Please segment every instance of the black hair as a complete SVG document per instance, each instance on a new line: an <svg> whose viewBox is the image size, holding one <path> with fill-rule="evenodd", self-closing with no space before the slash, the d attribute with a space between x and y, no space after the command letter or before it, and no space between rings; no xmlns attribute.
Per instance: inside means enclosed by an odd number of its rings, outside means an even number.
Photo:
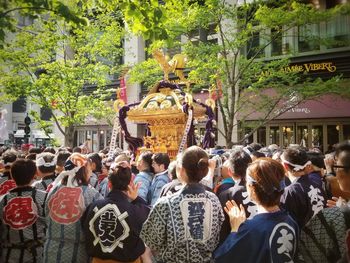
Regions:
<svg viewBox="0 0 350 263"><path fill-rule="evenodd" d="M252 151L257 151L261 149L262 148L264 147L259 143L252 143L248 145L254 150Z"/></svg>
<svg viewBox="0 0 350 263"><path fill-rule="evenodd" d="M319 168L325 168L324 160L325 156L321 153L313 151L308 151L307 154L308 160L310 160L313 165Z"/></svg>
<svg viewBox="0 0 350 263"><path fill-rule="evenodd" d="M154 170L152 166L152 156L153 156L152 152L146 151L148 152L144 152L140 154L139 159L140 157L145 164L146 164L147 168L147 170L146 171L154 173Z"/></svg>
<svg viewBox="0 0 350 263"><path fill-rule="evenodd" d="M298 165L305 165L308 160L308 157L306 151L300 147L289 147L284 151L283 155L283 158L290 163ZM287 164L287 165L291 171L292 170L295 168L291 165Z"/></svg>
<svg viewBox="0 0 350 263"><path fill-rule="evenodd" d="M47 147L42 151L45 152L49 152L53 154L56 154L56 152L54 148L52 147Z"/></svg>
<svg viewBox="0 0 350 263"><path fill-rule="evenodd" d="M81 153L82 151L83 150L79 147L74 147L72 150L73 153L78 152L76 153Z"/></svg>
<svg viewBox="0 0 350 263"><path fill-rule="evenodd" d="M42 152L42 149L36 147L32 147L34 148L29 149L28 153L37 153L38 154Z"/></svg>
<svg viewBox="0 0 350 263"><path fill-rule="evenodd" d="M25 159L29 159L35 161L36 159L37 153L30 153L26 155L25 158Z"/></svg>
<svg viewBox="0 0 350 263"><path fill-rule="evenodd" d="M92 153L88 155L88 157L94 164L95 162L96 167L94 171L92 172L96 172L100 173L102 168L102 159L98 153Z"/></svg>
<svg viewBox="0 0 350 263"><path fill-rule="evenodd" d="M85 174L87 173L86 168L87 170L86 166L82 166L76 173L74 177L74 180L78 183L79 187L81 185L87 185L89 184L89 180L87 180ZM62 182L65 186L66 185L68 180L68 176L67 176L63 178Z"/></svg>
<svg viewBox="0 0 350 263"><path fill-rule="evenodd" d="M11 167L11 174L12 178L16 183L17 186L22 186L26 185L30 183L34 177L36 173L36 167L35 162L29 159L19 159L14 162Z"/></svg>
<svg viewBox="0 0 350 263"><path fill-rule="evenodd" d="M259 151L253 151L255 152L251 153L251 155L257 158L267 157L265 155L265 154Z"/></svg>
<svg viewBox="0 0 350 263"><path fill-rule="evenodd" d="M251 157L242 149L238 149L232 150L228 159L230 168L234 174L242 178L243 179L245 179L246 171L248 166L252 161Z"/></svg>
<svg viewBox="0 0 350 263"><path fill-rule="evenodd" d="M56 165L62 167L66 164L65 163L71 154L69 151L63 150L65 151L59 151L57 155L57 161Z"/></svg>
<svg viewBox="0 0 350 263"><path fill-rule="evenodd" d="M2 156L2 161L3 159L5 166L6 164L7 163L13 163L17 158L17 152L13 151L9 150L11 151L6 151Z"/></svg>
<svg viewBox="0 0 350 263"><path fill-rule="evenodd" d="M131 171L129 167L125 167L117 165L115 169L112 170L109 174L108 178L112 185L112 189L115 190L125 191L128 190L128 185L130 184L131 176Z"/></svg>
<svg viewBox="0 0 350 263"><path fill-rule="evenodd" d="M55 155L49 152L44 152L40 154L38 154L36 159L43 158L45 162L50 163L55 159ZM56 164L54 165L47 167L43 165L37 167L40 171L41 172L45 174L48 173L54 173L56 168Z"/></svg>
<svg viewBox="0 0 350 263"><path fill-rule="evenodd" d="M182 156L180 158L180 164L185 170L190 183L197 183L201 181L207 174L208 173L209 161L209 157L207 153L201 148L197 146L191 146L184 151Z"/></svg>
<svg viewBox="0 0 350 263"><path fill-rule="evenodd" d="M163 164L165 169L167 169L169 165L170 161L170 159L168 155L169 154L163 153L155 153L154 155L153 153L152 160L154 161L158 164L160 165Z"/></svg>

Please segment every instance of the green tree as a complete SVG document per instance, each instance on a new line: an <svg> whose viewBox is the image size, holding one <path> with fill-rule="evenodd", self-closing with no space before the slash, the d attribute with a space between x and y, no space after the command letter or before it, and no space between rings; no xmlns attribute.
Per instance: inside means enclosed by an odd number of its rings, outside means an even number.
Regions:
<svg viewBox="0 0 350 263"><path fill-rule="evenodd" d="M347 91L339 86L339 76L325 81L318 78L311 78L306 74L287 69L291 63L290 59L297 51L292 47L283 47L280 56L272 56L268 59L264 58L264 51L274 45L282 45L280 41L282 37L296 37L295 32L300 28L304 28L304 36L309 42L327 45L333 43L328 39L316 37L307 30L308 25L317 24L323 21L328 21L341 14L345 15L349 13L349 5L341 5L329 10L319 10L310 5L304 4L299 1L284 0L280 1L238 1L234 0L230 1L212 0L200 1L186 0L181 2L168 0L163 6L156 1L150 1L146 8L134 6L138 10L126 15L126 21L132 24L131 28L140 33L145 33L139 23L151 22L155 19L147 20L157 9L158 21L157 28L161 27L165 32L157 29L152 32L148 32L144 35L152 42L151 49L161 47L169 48L178 47L188 56L190 69L189 78L193 82L196 89L208 88L214 86L217 93L222 92L222 97L216 101L221 115L223 127L219 132L224 136L227 146L231 146L233 142L233 132L235 127L247 125L249 119L253 114L257 115L255 123L249 121L252 133L257 129L307 99L312 99L326 93L334 93L344 95ZM153 70L154 60L151 59L134 68L132 80L142 82L159 73ZM179 36L185 36L190 41L184 42L179 40ZM218 41L213 41L209 37L214 32Z"/></svg>
<svg viewBox="0 0 350 263"><path fill-rule="evenodd" d="M123 53L122 42L124 35L124 26L119 12L104 11L93 9L86 9L86 15L89 19L89 27L67 23L60 20L53 14L45 18L41 16L36 19L32 25L24 27L11 39L6 42L4 47L0 52L0 70L2 77L0 81L0 92L6 96L1 97L12 100L24 95L38 105L52 110L52 119L49 124L41 120L37 114L31 114L46 132L53 121L65 137L65 145L73 147L73 138L74 126L84 123L88 116L99 118L106 117L111 114L112 108L106 101L111 95L111 91L105 88L118 73L120 59Z"/></svg>
<svg viewBox="0 0 350 263"><path fill-rule="evenodd" d="M34 18L41 14L46 14L49 12L65 19L72 22L79 24L86 24L86 20L81 15L78 7L73 5L77 3L77 1L53 0L4 0L0 2L0 46L3 43L7 30L14 32L16 31L16 26L18 23L18 15L21 15L23 17L29 17Z"/></svg>

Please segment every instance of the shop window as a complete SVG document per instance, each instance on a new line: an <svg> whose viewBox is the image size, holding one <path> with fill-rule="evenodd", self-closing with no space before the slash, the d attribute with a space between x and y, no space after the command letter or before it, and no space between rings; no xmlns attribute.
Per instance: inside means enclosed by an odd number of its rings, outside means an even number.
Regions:
<svg viewBox="0 0 350 263"><path fill-rule="evenodd" d="M48 121L50 120L53 114L52 115L52 111L51 109L46 107L42 107L41 109L40 107L40 116L41 120Z"/></svg>
<svg viewBox="0 0 350 263"><path fill-rule="evenodd" d="M251 133L252 129L253 128L246 128L244 129L245 133L244 138L245 138L244 143L247 145L253 142L253 134L249 135Z"/></svg>
<svg viewBox="0 0 350 263"><path fill-rule="evenodd" d="M112 130L110 129L106 131L106 141L107 145L105 146L109 147L110 145L111 140Z"/></svg>
<svg viewBox="0 0 350 263"><path fill-rule="evenodd" d="M318 50L320 49L319 38L320 35L319 24L308 24L310 25L300 26L298 29L298 51L302 53L303 52L313 51Z"/></svg>
<svg viewBox="0 0 350 263"><path fill-rule="evenodd" d="M282 55L282 28L277 28L279 29L271 29L271 56L275 56Z"/></svg>
<svg viewBox="0 0 350 263"><path fill-rule="evenodd" d="M285 126L282 128L283 134L283 147L288 147L289 145L294 143L294 130L293 126Z"/></svg>
<svg viewBox="0 0 350 263"><path fill-rule="evenodd" d="M19 98L15 101L13 102L12 106L13 108L13 112L20 113L26 112L26 99L25 97L21 97Z"/></svg>
<svg viewBox="0 0 350 263"><path fill-rule="evenodd" d="M330 43L327 48L335 48L347 46L350 44L350 34L349 30L350 24L350 16L343 15L339 16L338 16L331 20L326 23L326 35Z"/></svg>
<svg viewBox="0 0 350 263"><path fill-rule="evenodd" d="M312 143L311 147L320 149L323 153L323 126L321 125L317 126L312 126L311 134L312 138L311 136Z"/></svg>
<svg viewBox="0 0 350 263"><path fill-rule="evenodd" d="M102 131L99 131L99 150L101 150L105 148L106 147L105 142L105 136L106 132L104 130L100 130Z"/></svg>
<svg viewBox="0 0 350 263"><path fill-rule="evenodd" d="M339 125L327 125L327 147L326 152L331 152L334 147L338 142L339 144Z"/></svg>
<svg viewBox="0 0 350 263"><path fill-rule="evenodd" d="M98 145L98 135L97 131L92 131L92 138L91 147L91 151L96 152L99 150Z"/></svg>
<svg viewBox="0 0 350 263"><path fill-rule="evenodd" d="M258 51L259 53L260 54L256 57L261 57L263 53L262 54L262 49L260 52L260 36L259 32L254 32L252 36L248 42L247 45L247 58L249 59L255 56Z"/></svg>
<svg viewBox="0 0 350 263"><path fill-rule="evenodd" d="M280 145L279 138L280 138L280 134L279 127L277 126L272 126L274 127L270 127L269 142L269 144L275 144Z"/></svg>
<svg viewBox="0 0 350 263"><path fill-rule="evenodd" d="M85 131L80 130L79 132L78 130L78 137L77 141L78 139L78 144L77 144L78 146L83 144L84 143L86 139L85 135Z"/></svg>
<svg viewBox="0 0 350 263"><path fill-rule="evenodd" d="M343 139L346 140L350 140L350 125L343 125Z"/></svg>
<svg viewBox="0 0 350 263"><path fill-rule="evenodd" d="M266 145L266 127L260 127L257 131L257 142L263 145Z"/></svg>
<svg viewBox="0 0 350 263"><path fill-rule="evenodd" d="M297 141L295 142L301 146L306 147L310 146L308 144L308 127L306 126L298 126L297 129L297 133L296 135Z"/></svg>

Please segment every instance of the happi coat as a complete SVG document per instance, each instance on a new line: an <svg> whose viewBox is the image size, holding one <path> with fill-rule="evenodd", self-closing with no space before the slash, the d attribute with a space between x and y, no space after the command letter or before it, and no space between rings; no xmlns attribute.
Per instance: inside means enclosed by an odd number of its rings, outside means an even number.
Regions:
<svg viewBox="0 0 350 263"><path fill-rule="evenodd" d="M0 245L1 253L0 262L16 262L20 263L31 262L41 262L42 258L43 245L45 238L44 204L47 193L36 189L30 186L24 187L17 187L11 190L6 194L0 197Z"/></svg>
<svg viewBox="0 0 350 263"><path fill-rule="evenodd" d="M48 196L45 207L47 224L48 228L46 237L47 237L44 247L44 258L43 262L61 263L70 263L87 262L88 258L85 248L85 239L82 230L80 220L87 206L91 203L102 198L99 192L90 185L84 185L72 187L68 187L64 185L60 184L51 190Z"/></svg>
<svg viewBox="0 0 350 263"><path fill-rule="evenodd" d="M157 262L165 262L169 263L188 262L186 263L196 262L201 263L210 262L213 252L219 241L219 233L224 217L220 202L214 193L205 190L201 184L188 184L178 192L172 195L160 198L154 206L147 220L144 224L141 233L141 237L150 249L156 251L156 256Z"/></svg>
<svg viewBox="0 0 350 263"><path fill-rule="evenodd" d="M108 259L126 262L130 262L135 260L143 254L145 250L145 245L139 236L142 226L148 215L150 209L145 200L138 196L134 201L130 201L124 192L117 190L112 190L105 199L96 201L88 207L83 218L83 227L86 238L86 245L88 256L95 257L102 259Z"/></svg>
<svg viewBox="0 0 350 263"><path fill-rule="evenodd" d="M220 263L244 262L245 263L270 262L280 263L287 262L293 262L296 255L299 231L297 223L289 215L285 210L272 213L263 213L255 215L252 219L248 220L241 224L237 232L231 232L230 234L221 246L214 253L215 262Z"/></svg>

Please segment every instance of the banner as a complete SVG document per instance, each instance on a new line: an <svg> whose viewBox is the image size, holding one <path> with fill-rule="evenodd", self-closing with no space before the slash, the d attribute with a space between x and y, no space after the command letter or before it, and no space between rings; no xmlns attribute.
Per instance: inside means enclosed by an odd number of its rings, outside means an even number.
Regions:
<svg viewBox="0 0 350 263"><path fill-rule="evenodd" d="M125 77L122 77L120 80L120 99L122 99L125 103L126 104L127 104L127 100L126 85Z"/></svg>

